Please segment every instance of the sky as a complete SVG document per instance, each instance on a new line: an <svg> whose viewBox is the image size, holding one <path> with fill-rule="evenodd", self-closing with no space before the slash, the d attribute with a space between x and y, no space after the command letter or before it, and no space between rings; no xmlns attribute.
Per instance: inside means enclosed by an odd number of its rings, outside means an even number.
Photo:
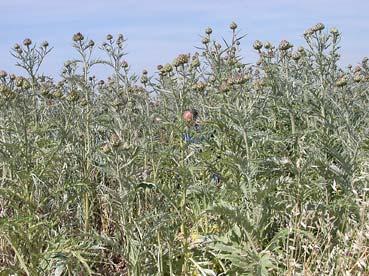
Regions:
<svg viewBox="0 0 369 276"><path fill-rule="evenodd" d="M10 54L10 48L16 43L21 43L24 38L30 38L35 42L47 41L54 47L40 71L57 79L60 74L64 61L77 57L76 53L72 46L73 33L80 32L100 45L108 33L115 35L121 33L127 38L126 59L134 72L138 73L145 69L153 73L157 65L172 61L178 54L194 52L196 46L201 46L201 38L206 27L212 27L214 36L218 39L229 39L231 35L229 24L233 21L237 23L240 34L247 34L242 43L242 55L246 63L255 62L257 58L252 46L254 40L269 41L277 45L284 38L297 46L304 45L303 31L320 21L328 28L337 27L342 34L341 65L358 64L364 56L369 56L369 0L266 0L262 1L236 0L221 1L217 0L160 0L143 0L139 1L129 0L17 0L8 1L0 0L0 70L20 74L21 70L14 65L16 61ZM97 68L95 74L105 74L107 69Z"/></svg>

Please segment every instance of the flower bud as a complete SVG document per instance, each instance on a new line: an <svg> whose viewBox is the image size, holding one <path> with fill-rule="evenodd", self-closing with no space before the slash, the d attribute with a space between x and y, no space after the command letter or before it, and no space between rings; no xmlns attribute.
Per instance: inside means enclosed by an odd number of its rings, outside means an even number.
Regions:
<svg viewBox="0 0 369 276"><path fill-rule="evenodd" d="M0 70L0 78L4 78L7 77L7 72L3 70Z"/></svg>
<svg viewBox="0 0 369 276"><path fill-rule="evenodd" d="M301 57L301 53L299 52L294 52L292 55L292 59L296 61L298 61Z"/></svg>
<svg viewBox="0 0 369 276"><path fill-rule="evenodd" d="M78 42L84 40L84 36L79 32L73 35L73 41Z"/></svg>
<svg viewBox="0 0 369 276"><path fill-rule="evenodd" d="M293 47L294 46L287 41L286 40L282 40L279 45L279 49L283 51L285 51Z"/></svg>
<svg viewBox="0 0 369 276"><path fill-rule="evenodd" d="M113 39L113 36L110 34L109 33L106 37L106 41L107 40L109 41Z"/></svg>
<svg viewBox="0 0 369 276"><path fill-rule="evenodd" d="M335 36L339 36L339 32L338 29L334 28L333 27L330 31L331 34Z"/></svg>
<svg viewBox="0 0 369 276"><path fill-rule="evenodd" d="M254 49L259 51L263 46L262 42L260 40L256 40L253 45L253 47Z"/></svg>
<svg viewBox="0 0 369 276"><path fill-rule="evenodd" d="M210 40L208 37L204 37L202 40L202 44L206 45L207 44L211 41Z"/></svg>
<svg viewBox="0 0 369 276"><path fill-rule="evenodd" d="M94 48L95 42L92 40L91 40L88 42L88 46L92 48L93 46Z"/></svg>
<svg viewBox="0 0 369 276"><path fill-rule="evenodd" d="M208 36L209 35L212 33L212 30L209 26L208 28L206 28L205 32Z"/></svg>
<svg viewBox="0 0 369 276"><path fill-rule="evenodd" d="M342 87L346 86L348 82L347 81L346 77L344 76L343 76L336 81L336 86L338 87Z"/></svg>
<svg viewBox="0 0 369 276"><path fill-rule="evenodd" d="M321 31L324 30L325 26L323 23L319 23L317 24L312 27L312 31L315 32Z"/></svg>
<svg viewBox="0 0 369 276"><path fill-rule="evenodd" d="M229 27L230 29L234 31L236 29L237 29L238 26L237 25L235 22L232 22Z"/></svg>
<svg viewBox="0 0 369 276"><path fill-rule="evenodd" d="M267 42L266 41L264 45L265 49L271 49L272 48L272 44L268 41Z"/></svg>
<svg viewBox="0 0 369 276"><path fill-rule="evenodd" d="M23 45L28 47L28 45L29 47L32 43L31 39L28 38L24 39L23 44Z"/></svg>

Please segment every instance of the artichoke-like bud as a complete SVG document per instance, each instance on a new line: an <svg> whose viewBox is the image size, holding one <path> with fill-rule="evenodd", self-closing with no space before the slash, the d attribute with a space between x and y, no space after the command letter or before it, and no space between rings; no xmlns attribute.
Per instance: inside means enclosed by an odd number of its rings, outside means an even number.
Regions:
<svg viewBox="0 0 369 276"><path fill-rule="evenodd" d="M115 133L113 133L110 138L110 144L113 145L111 146L115 148L119 147L119 146L121 142L119 136Z"/></svg>
<svg viewBox="0 0 369 276"><path fill-rule="evenodd" d="M42 87L41 87L40 91L41 95L45 96L45 97L50 95L50 92L48 88L44 86Z"/></svg>
<svg viewBox="0 0 369 276"><path fill-rule="evenodd" d="M253 47L254 49L259 51L263 46L263 44L260 40L256 40L253 45Z"/></svg>
<svg viewBox="0 0 369 276"><path fill-rule="evenodd" d="M49 45L48 41L43 41L41 45L42 47L46 49Z"/></svg>
<svg viewBox="0 0 369 276"><path fill-rule="evenodd" d="M27 90L31 88L30 82L28 80L24 79L23 78L22 85L22 89Z"/></svg>
<svg viewBox="0 0 369 276"><path fill-rule="evenodd" d="M208 35L210 35L212 33L212 29L209 27L205 29L205 33Z"/></svg>
<svg viewBox="0 0 369 276"><path fill-rule="evenodd" d="M196 68L200 66L200 62L199 58L194 58L196 59L193 59L191 63L191 67Z"/></svg>
<svg viewBox="0 0 369 276"><path fill-rule="evenodd" d="M336 82L336 86L338 87L342 87L346 86L348 82L346 76L343 76L339 78Z"/></svg>
<svg viewBox="0 0 369 276"><path fill-rule="evenodd" d="M287 41L286 40L282 40L279 45L279 49L283 51L287 51L289 49L293 47L293 45Z"/></svg>
<svg viewBox="0 0 369 276"><path fill-rule="evenodd" d="M312 28L307 29L304 33L304 37L306 38L310 38L311 36L314 32Z"/></svg>
<svg viewBox="0 0 369 276"><path fill-rule="evenodd" d="M122 61L121 65L122 65L123 68L127 69L129 67L129 63L128 65L127 61Z"/></svg>
<svg viewBox="0 0 369 276"><path fill-rule="evenodd" d="M84 35L83 37L82 33L79 32L73 35L73 40L74 42L78 42L84 40Z"/></svg>
<svg viewBox="0 0 369 276"><path fill-rule="evenodd" d="M14 83L16 87L22 87L23 81L23 77L16 77Z"/></svg>
<svg viewBox="0 0 369 276"><path fill-rule="evenodd" d="M62 98L63 94L63 92L62 91L58 89L58 91L57 89L54 93L54 97L60 99Z"/></svg>
<svg viewBox="0 0 369 276"><path fill-rule="evenodd" d="M334 28L332 28L331 27L330 32L333 36L339 36L340 35L338 29Z"/></svg>
<svg viewBox="0 0 369 276"><path fill-rule="evenodd" d="M187 64L189 61L189 56L186 54L181 54L173 61L173 65L176 67Z"/></svg>
<svg viewBox="0 0 369 276"><path fill-rule="evenodd" d="M207 85L206 83L200 81L198 82L192 86L193 89L200 92L204 91Z"/></svg>
<svg viewBox="0 0 369 276"><path fill-rule="evenodd" d="M162 70L164 73L168 73L172 72L173 68L171 64L168 63L166 64L165 65L162 69Z"/></svg>
<svg viewBox="0 0 369 276"><path fill-rule="evenodd" d="M235 30L236 30L238 26L237 25L235 22L232 22L229 27L230 29L234 31Z"/></svg>
<svg viewBox="0 0 369 276"><path fill-rule="evenodd" d="M106 37L106 41L107 40L109 41L113 39L113 36L110 34L109 33Z"/></svg>
<svg viewBox="0 0 369 276"><path fill-rule="evenodd" d="M293 60L298 61L301 57L301 52L297 51L298 52L295 52L292 54L292 58Z"/></svg>
<svg viewBox="0 0 369 276"><path fill-rule="evenodd" d="M110 152L111 151L110 147L108 143L106 143L102 145L100 149L102 152L106 154Z"/></svg>
<svg viewBox="0 0 369 276"><path fill-rule="evenodd" d="M269 41L265 42L264 45L265 49L272 49L273 46L272 45Z"/></svg>
<svg viewBox="0 0 369 276"><path fill-rule="evenodd" d="M142 75L140 80L142 84L147 84L149 80L146 74L144 74Z"/></svg>
<svg viewBox="0 0 369 276"><path fill-rule="evenodd" d="M202 44L207 45L210 41L211 40L207 37L204 37L202 40Z"/></svg>
<svg viewBox="0 0 369 276"><path fill-rule="evenodd" d="M0 78L6 78L8 74L7 73L6 71L2 70L0 70Z"/></svg>
<svg viewBox="0 0 369 276"><path fill-rule="evenodd" d="M32 44L32 40L28 38L26 38L25 40L24 38L23 45L27 47L28 47Z"/></svg>
<svg viewBox="0 0 369 276"><path fill-rule="evenodd" d="M321 31L325 29L325 25L322 23L318 23L312 27L312 31L315 32Z"/></svg>
<svg viewBox="0 0 369 276"><path fill-rule="evenodd" d="M92 48L93 46L94 48L95 42L92 40L90 40L88 43L88 47Z"/></svg>

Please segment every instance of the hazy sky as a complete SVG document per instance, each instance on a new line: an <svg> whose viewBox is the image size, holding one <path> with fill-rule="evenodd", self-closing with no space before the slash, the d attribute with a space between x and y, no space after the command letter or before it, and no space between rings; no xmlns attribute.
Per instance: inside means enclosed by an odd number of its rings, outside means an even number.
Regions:
<svg viewBox="0 0 369 276"><path fill-rule="evenodd" d="M55 47L42 68L42 72L58 76L64 61L76 56L72 45L72 35L77 32L82 32L85 36L94 40L100 46L107 34L123 33L128 40L126 50L128 54L126 58L134 71L139 72L146 67L152 72L157 64L171 62L177 54L195 51L195 46L201 46L201 36L207 26L213 27L215 37L229 38L231 33L228 28L230 22L234 21L238 24L240 32L247 35L242 42L244 62L255 62L255 52L251 47L256 38L264 41L268 40L276 44L282 39L286 39L297 45L303 45L303 31L317 22L323 22L327 28L336 27L343 33L342 46L342 64L356 64L365 56L369 56L369 0L311 0L307 1L297 0L275 0L253 1L229 0L225 1L207 0L164 0L160 1L148 0L135 1L131 0L47 0L0 0L0 69L17 73L21 72L14 66L15 60L8 51L16 42L21 43L26 36L36 42L49 41L50 45Z"/></svg>

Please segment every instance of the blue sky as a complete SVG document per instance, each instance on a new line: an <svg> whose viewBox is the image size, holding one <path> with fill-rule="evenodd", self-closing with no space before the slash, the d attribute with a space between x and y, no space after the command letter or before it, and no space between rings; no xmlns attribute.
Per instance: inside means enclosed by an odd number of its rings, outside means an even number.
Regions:
<svg viewBox="0 0 369 276"><path fill-rule="evenodd" d="M253 62L257 58L251 46L256 39L277 43L284 38L296 45L303 45L303 31L317 22L323 22L328 28L336 27L343 33L341 65L356 64L365 56L369 56L369 0L312 0L308 1L278 0L251 1L231 0L224 1L210 0L164 0L160 1L148 0L135 1L131 0L51 0L47 1L35 0L14 0L10 1L0 0L0 62L0 69L16 73L21 72L14 66L15 60L8 52L14 43L22 42L27 36L36 42L49 41L50 45L55 47L42 68L45 73L58 76L64 61L75 57L71 38L74 33L80 32L100 45L104 41L106 34L122 33L128 39L126 49L128 53L126 59L132 66L133 71L138 72L145 68L154 72L156 65L172 61L177 54L196 51L194 46L201 46L201 36L206 27L212 27L217 38L230 38L229 23L233 21L237 23L242 34L247 34L242 43L244 62Z"/></svg>

